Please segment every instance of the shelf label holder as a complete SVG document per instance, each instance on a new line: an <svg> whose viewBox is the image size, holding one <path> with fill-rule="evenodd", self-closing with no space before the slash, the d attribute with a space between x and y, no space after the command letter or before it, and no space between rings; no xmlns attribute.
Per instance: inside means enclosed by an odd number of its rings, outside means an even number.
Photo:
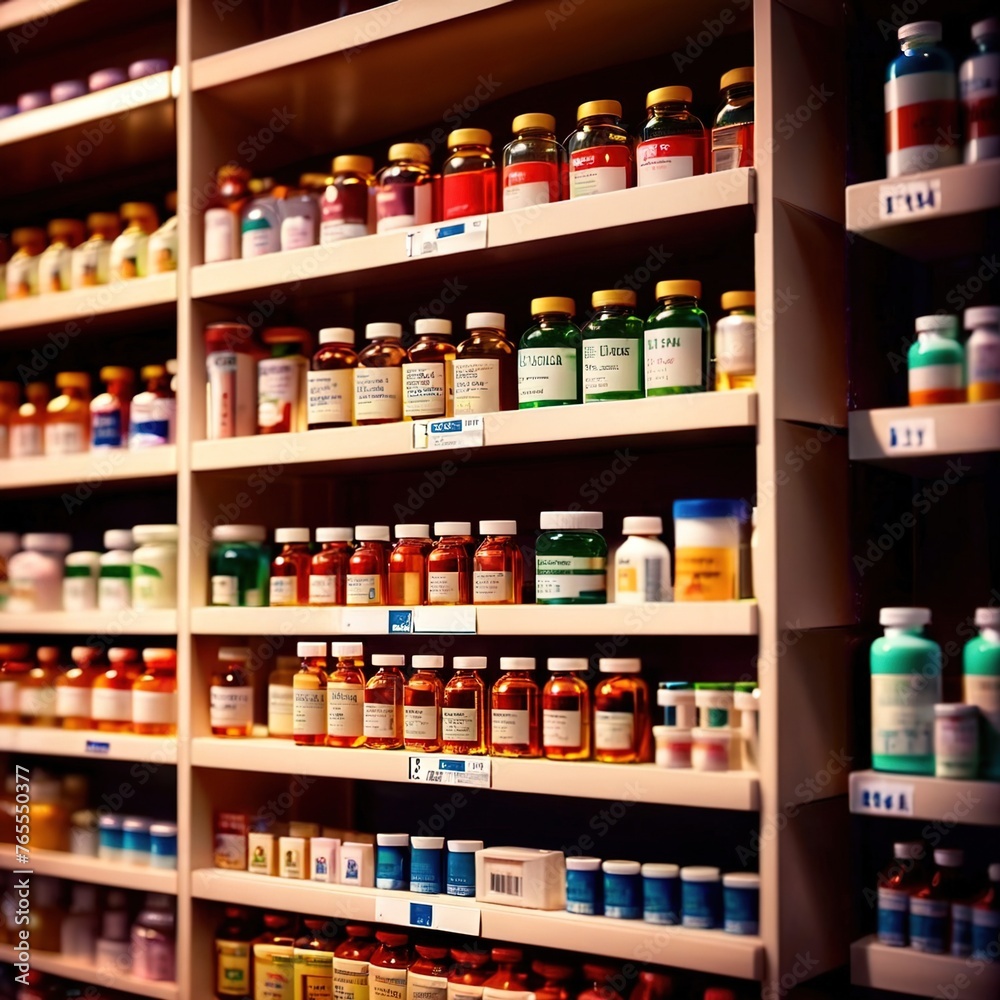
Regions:
<svg viewBox="0 0 1000 1000"><path fill-rule="evenodd" d="M484 432L485 420L483 415L474 415L434 421L413 421L413 450L418 451L428 451L451 450L461 448L480 447L484 446Z"/></svg>
<svg viewBox="0 0 1000 1000"><path fill-rule="evenodd" d="M891 454L906 452L935 451L937 448L935 418L905 418L889 422L886 444L887 451Z"/></svg>
<svg viewBox="0 0 1000 1000"><path fill-rule="evenodd" d="M110 743L105 741L91 740L87 739L85 746L85 754L91 754L106 755L110 753Z"/></svg>
<svg viewBox="0 0 1000 1000"><path fill-rule="evenodd" d="M895 221L901 217L930 215L943 211L941 181L939 176L927 179L889 182L880 185L878 189L879 221Z"/></svg>
<svg viewBox="0 0 1000 1000"><path fill-rule="evenodd" d="M403 896L377 896L375 906L375 921L389 924L432 929L479 937L481 925L481 910L473 906L458 906L435 902L414 902L411 894L410 898ZM429 901L440 897L428 896Z"/></svg>
<svg viewBox="0 0 1000 1000"><path fill-rule="evenodd" d="M899 781L888 778L866 776L863 780L856 778L852 780L850 789L851 811L857 814L891 816L914 816L915 787L913 783Z"/></svg>
<svg viewBox="0 0 1000 1000"><path fill-rule="evenodd" d="M436 785L457 785L469 787L486 788L491 787L491 757L485 756L439 755L426 754L422 755L409 755L408 774L410 782L424 783Z"/></svg>
<svg viewBox="0 0 1000 1000"><path fill-rule="evenodd" d="M445 255L487 248L488 215L483 214L450 221L425 225L406 232L406 258L414 258Z"/></svg>

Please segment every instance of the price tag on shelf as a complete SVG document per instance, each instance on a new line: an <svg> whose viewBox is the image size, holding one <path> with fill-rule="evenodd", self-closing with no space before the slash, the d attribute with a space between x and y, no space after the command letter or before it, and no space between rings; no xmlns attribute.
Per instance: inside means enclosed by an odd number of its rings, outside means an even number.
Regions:
<svg viewBox="0 0 1000 1000"><path fill-rule="evenodd" d="M414 607L412 614L412 632L421 634L434 633L449 633L476 634L477 628L476 607L467 605L451 605L447 606L432 606Z"/></svg>
<svg viewBox="0 0 1000 1000"><path fill-rule="evenodd" d="M443 255L485 248L487 244L488 215L477 215L457 220L426 225L406 232L406 256L412 258Z"/></svg>
<svg viewBox="0 0 1000 1000"><path fill-rule="evenodd" d="M914 810L915 786L911 783L879 777L866 776L854 778L851 783L851 811L855 813L890 816L913 816Z"/></svg>
<svg viewBox="0 0 1000 1000"><path fill-rule="evenodd" d="M85 753L92 754L107 755L110 751L110 746L109 742L93 740L87 740L85 746Z"/></svg>
<svg viewBox="0 0 1000 1000"><path fill-rule="evenodd" d="M345 633L383 635L390 633L389 610L384 607L348 607L344 608L342 616L342 628Z"/></svg>
<svg viewBox="0 0 1000 1000"><path fill-rule="evenodd" d="M476 415L433 421L415 421L413 425L413 450L435 451L484 446L484 416Z"/></svg>
<svg viewBox="0 0 1000 1000"><path fill-rule="evenodd" d="M924 180L917 180L885 183L880 185L878 191L879 219L885 221L934 214L942 210L941 178L931 178Z"/></svg>
<svg viewBox="0 0 1000 1000"><path fill-rule="evenodd" d="M420 927L475 936L479 936L481 923L481 910L474 906L459 906L434 902L416 902L402 895L394 896L378 895L375 904L375 921L400 926Z"/></svg>
<svg viewBox="0 0 1000 1000"><path fill-rule="evenodd" d="M458 785L485 788L491 787L491 760L488 756L430 755L411 755L409 759L409 781L440 785Z"/></svg>
<svg viewBox="0 0 1000 1000"><path fill-rule="evenodd" d="M905 418L893 421L889 424L886 445L888 452L893 453L932 451L937 449L935 423L935 418Z"/></svg>

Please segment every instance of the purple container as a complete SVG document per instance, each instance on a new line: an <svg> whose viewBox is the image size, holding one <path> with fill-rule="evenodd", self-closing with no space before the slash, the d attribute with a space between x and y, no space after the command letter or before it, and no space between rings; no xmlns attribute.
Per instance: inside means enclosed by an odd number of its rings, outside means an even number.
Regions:
<svg viewBox="0 0 1000 1000"><path fill-rule="evenodd" d="M16 104L0 104L0 119L11 117L18 114L18 108Z"/></svg>
<svg viewBox="0 0 1000 1000"><path fill-rule="evenodd" d="M41 90L22 94L18 98L17 104L20 111L24 112L47 106L51 104L51 98L48 90Z"/></svg>
<svg viewBox="0 0 1000 1000"><path fill-rule="evenodd" d="M148 58L133 62L128 68L128 76L132 80L162 72L168 71L171 67L169 60L161 58Z"/></svg>
<svg viewBox="0 0 1000 1000"><path fill-rule="evenodd" d="M81 80L68 80L55 83L51 88L51 97L52 103L58 103L78 97L82 96L88 92L87 84Z"/></svg>
<svg viewBox="0 0 1000 1000"><path fill-rule="evenodd" d="M99 91L116 85L125 82L128 78L124 70L112 67L100 70L90 74L88 80L89 88L91 92Z"/></svg>

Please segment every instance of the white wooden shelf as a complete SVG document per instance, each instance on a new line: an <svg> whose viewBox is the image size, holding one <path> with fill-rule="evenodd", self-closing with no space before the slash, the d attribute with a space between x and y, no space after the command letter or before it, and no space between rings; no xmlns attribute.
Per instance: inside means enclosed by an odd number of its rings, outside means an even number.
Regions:
<svg viewBox="0 0 1000 1000"><path fill-rule="evenodd" d="M33 874L120 888L125 887L131 890L177 895L178 875L176 870L166 870L126 864L67 852L47 850L31 847L28 865L23 865L15 860L13 845L0 844L0 870L29 869Z"/></svg>
<svg viewBox="0 0 1000 1000"><path fill-rule="evenodd" d="M964 1000L995 1000L1000 994L1000 962L982 959L922 953L910 948L899 948L880 944L875 936L868 936L851 944L851 981L853 985L923 997L960 997Z"/></svg>
<svg viewBox="0 0 1000 1000"><path fill-rule="evenodd" d="M667 927L636 921L584 916L558 911L540 911L480 902L460 897L425 895L276 878L254 874L203 868L192 873L192 893L196 898L356 920L376 921L380 901L396 899L418 903L436 903L479 912L482 938L633 960L644 944L659 964L746 979L760 979L763 969L763 945L759 937L731 935L720 930L702 931L673 926Z"/></svg>
<svg viewBox="0 0 1000 1000"><path fill-rule="evenodd" d="M149 736L126 733L109 733L90 730L68 730L59 728L0 725L0 751L80 758L132 761L154 765L173 765L177 763L178 737Z"/></svg>
<svg viewBox="0 0 1000 1000"><path fill-rule="evenodd" d="M854 814L886 817L952 821L956 817L962 824L1000 826L1000 782L984 780L959 780L867 770L852 772L850 776L850 809ZM887 791L891 799L886 806Z"/></svg>
<svg viewBox="0 0 1000 1000"><path fill-rule="evenodd" d="M34 970L65 978L71 981L93 984L106 989L116 990L152 1000L180 1000L181 993L176 983L144 980L122 972L111 966L105 967L53 953L39 951L31 948L30 966ZM3 944L0 948L0 962L11 964L17 961L15 946Z"/></svg>
<svg viewBox="0 0 1000 1000"><path fill-rule="evenodd" d="M66 456L42 456L19 459L0 459L0 490L28 490L53 486L67 486L70 498L74 495L72 487L82 484L92 488L107 482L114 482L124 485L137 480L143 481L139 488L146 488L150 479L164 479L177 476L177 449L175 444L132 450L125 448L104 449Z"/></svg>
<svg viewBox="0 0 1000 1000"><path fill-rule="evenodd" d="M7 0L0 4L0 31L6 31L37 19L41 15L49 17L80 4L89 0L48 0L43 11L36 0Z"/></svg>
<svg viewBox="0 0 1000 1000"><path fill-rule="evenodd" d="M974 164L963 164L887 180L876 180L848 186L846 190L846 224L848 231L920 260L940 259L968 252L978 254L987 246L985 213L1000 207L1000 160L993 159Z"/></svg>
<svg viewBox="0 0 1000 1000"><path fill-rule="evenodd" d="M76 612L56 611L17 615L9 613L0 613L0 634L73 634L111 639L119 635L151 635L176 636L178 629L178 616L176 610L162 610L140 611L127 609L116 612L98 611Z"/></svg>

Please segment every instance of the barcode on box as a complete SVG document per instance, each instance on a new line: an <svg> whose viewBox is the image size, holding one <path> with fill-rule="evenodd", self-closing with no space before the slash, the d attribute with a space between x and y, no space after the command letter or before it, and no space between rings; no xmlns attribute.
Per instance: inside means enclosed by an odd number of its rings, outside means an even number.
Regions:
<svg viewBox="0 0 1000 1000"><path fill-rule="evenodd" d="M521 876L495 872L490 873L490 892L498 894L519 897L523 897L523 880Z"/></svg>

